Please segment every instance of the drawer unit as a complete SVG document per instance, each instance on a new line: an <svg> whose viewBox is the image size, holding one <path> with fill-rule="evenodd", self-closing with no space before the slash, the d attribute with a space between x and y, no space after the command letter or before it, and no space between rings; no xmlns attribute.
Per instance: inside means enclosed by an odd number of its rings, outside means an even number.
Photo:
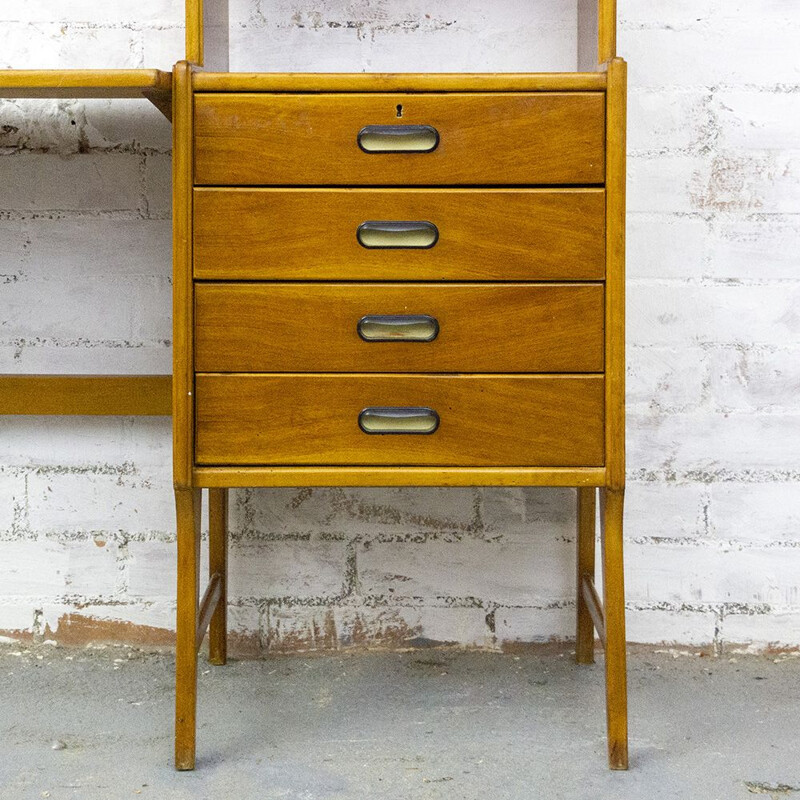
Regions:
<svg viewBox="0 0 800 800"><path fill-rule="evenodd" d="M489 376L351 375L285 374L281 375L199 374L196 380L196 455L199 464L242 465L279 464L304 465L525 465L546 466L601 465L603 461L603 376ZM407 419L393 419L393 412L408 413L413 409L420 410L414 424L425 426L425 414L437 422L435 431L427 433L368 433L363 415L371 416L376 430L407 430Z"/></svg>
<svg viewBox="0 0 800 800"><path fill-rule="evenodd" d="M599 280L605 275L605 193L602 188L560 189L282 189L204 188L194 190L194 275L198 279L245 280Z"/></svg>
<svg viewBox="0 0 800 800"><path fill-rule="evenodd" d="M609 764L626 766L624 602L621 559L624 464L624 62L609 56L593 71L578 75L415 75L350 76L199 73L187 62L174 71L174 331L173 424L179 553L178 688L176 699L176 761L186 769L194 763L195 653L208 623L214 657L224 659L225 620L213 609L226 590L224 522L228 488L343 486L577 486L576 659L593 661L596 631L606 650ZM209 488L210 583L206 598L197 604L200 487ZM598 488L600 492L603 600L594 585Z"/></svg>
<svg viewBox="0 0 800 800"><path fill-rule="evenodd" d="M603 184L604 176L605 95L601 92L535 93L381 94L303 94L212 93L195 95L195 182L203 185L392 185Z"/></svg>
<svg viewBox="0 0 800 800"><path fill-rule="evenodd" d="M425 284L202 283L195 289L195 368L203 372L603 372L604 332L604 293L602 284Z"/></svg>

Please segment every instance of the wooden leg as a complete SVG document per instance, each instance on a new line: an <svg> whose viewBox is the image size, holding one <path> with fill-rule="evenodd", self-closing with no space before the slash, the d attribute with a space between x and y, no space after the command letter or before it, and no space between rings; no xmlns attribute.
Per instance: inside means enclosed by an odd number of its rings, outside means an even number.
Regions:
<svg viewBox="0 0 800 800"><path fill-rule="evenodd" d="M201 495L201 489L175 488L177 519L178 570L177 583L176 691L175 742L175 765L178 770L194 770L195 762L197 672L197 655L196 642L198 613Z"/></svg>
<svg viewBox="0 0 800 800"><path fill-rule="evenodd" d="M209 579L216 573L221 576L221 589L220 596L209 626L209 662L220 666L226 663L227 655L227 560L228 542L227 538L228 496L228 489L209 489Z"/></svg>
<svg viewBox="0 0 800 800"><path fill-rule="evenodd" d="M626 649L623 562L623 520L624 490L601 489L603 584L606 638L605 649L606 697L609 765L611 769L623 770L628 768Z"/></svg>
<svg viewBox="0 0 800 800"><path fill-rule="evenodd" d="M577 488L577 540L576 603L577 612L576 629L576 662L583 664L594 664L594 624L582 592L582 580L584 575L589 575L594 581L595 571L595 535L596 491L594 487Z"/></svg>

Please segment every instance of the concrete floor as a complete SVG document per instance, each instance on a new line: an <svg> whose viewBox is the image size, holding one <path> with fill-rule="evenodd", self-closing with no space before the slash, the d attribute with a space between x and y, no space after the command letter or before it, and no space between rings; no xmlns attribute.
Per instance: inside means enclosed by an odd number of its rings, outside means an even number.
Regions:
<svg viewBox="0 0 800 800"><path fill-rule="evenodd" d="M173 681L173 657L122 648L65 651L46 646L27 649L4 644L0 649L0 799L13 800L32 798L110 800L118 798L271 800L456 798L482 800L557 798L604 800L732 800L751 797L800 798L800 658L741 656L721 659L639 650L630 656L631 771L613 774L606 769L601 665L576 667L568 653L491 654L431 650L397 654L373 653L230 663L227 667L201 666L198 767L194 773L175 773L171 766Z"/></svg>

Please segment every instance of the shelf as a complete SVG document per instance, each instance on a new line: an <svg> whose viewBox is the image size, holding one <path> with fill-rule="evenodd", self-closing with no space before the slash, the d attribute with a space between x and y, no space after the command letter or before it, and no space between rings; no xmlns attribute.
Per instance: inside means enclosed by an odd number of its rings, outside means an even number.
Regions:
<svg viewBox="0 0 800 800"><path fill-rule="evenodd" d="M249 92L491 92L572 91L605 91L606 83L606 72L534 73L315 73L221 73L200 71L193 73L193 89L200 92L221 92L226 91Z"/></svg>
<svg viewBox="0 0 800 800"><path fill-rule="evenodd" d="M171 118L171 73L153 69L140 69L120 70L99 69L95 70L0 70L0 98L60 99L95 98L145 98L154 104L167 118Z"/></svg>
<svg viewBox="0 0 800 800"><path fill-rule="evenodd" d="M0 380L0 415L40 415L171 416L171 375L1 375Z"/></svg>

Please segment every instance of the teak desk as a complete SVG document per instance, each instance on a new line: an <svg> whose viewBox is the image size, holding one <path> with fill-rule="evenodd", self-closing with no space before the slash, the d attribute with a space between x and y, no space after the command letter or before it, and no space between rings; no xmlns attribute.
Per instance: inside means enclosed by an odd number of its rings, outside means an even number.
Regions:
<svg viewBox="0 0 800 800"><path fill-rule="evenodd" d="M174 291L173 427L178 536L176 767L190 770L195 764L196 653L208 628L212 664L226 659L226 508L228 488L294 486L573 486L578 488L577 660L593 661L595 627L605 648L609 763L615 770L628 767L622 533L624 473L624 231L626 66L615 54L613 1L579 2L581 27L596 32L590 72L547 74L243 74L201 71L202 41L189 41L189 58L173 71ZM200 489L210 494L210 581L199 599ZM603 602L594 585L595 492L601 490Z"/></svg>

